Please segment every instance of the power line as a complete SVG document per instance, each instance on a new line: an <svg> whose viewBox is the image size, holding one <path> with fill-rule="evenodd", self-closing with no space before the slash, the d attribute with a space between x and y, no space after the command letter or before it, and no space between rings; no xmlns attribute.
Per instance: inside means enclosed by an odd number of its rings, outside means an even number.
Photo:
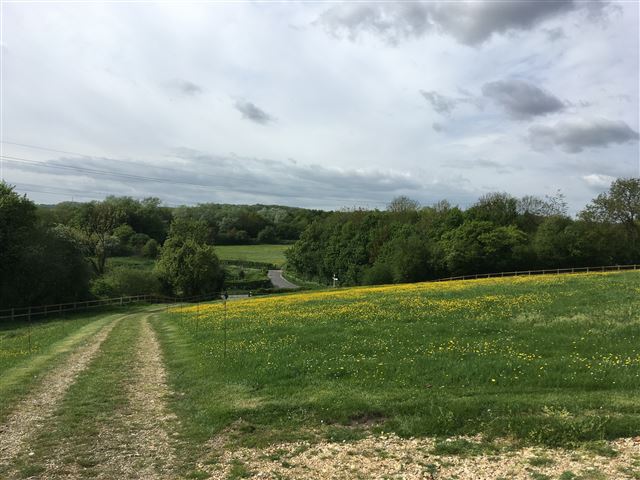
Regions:
<svg viewBox="0 0 640 480"><path fill-rule="evenodd" d="M1 141L0 143L39 150L78 156L89 159L95 159L102 158L96 156L72 151L57 149L24 143L7 141ZM138 162L131 160L121 160L108 157L102 157L110 162L117 162L129 165L137 165L146 168L152 168L155 170L162 170L173 173L185 174L185 171L173 168L157 166L142 162ZM196 184L188 182L174 182L161 179L162 183L179 183L183 185L197 186L215 189L220 189L225 187L217 187L201 184ZM211 178L218 180L225 179L235 180L229 178L228 175L222 175L218 174L214 175L199 172L197 176ZM386 206L389 201L382 201L370 200L364 203L365 206L372 205L381 205ZM324 197L328 199L339 201L345 201L345 199L340 197ZM241 189L235 189L242 193L255 194L255 192ZM261 195L273 196L263 192ZM140 176L149 180L148 177ZM128 174L117 174L120 175L130 175ZM84 168L78 166L74 168ZM292 198L301 198L295 196Z"/></svg>
<svg viewBox="0 0 640 480"><path fill-rule="evenodd" d="M78 197L99 200L95 195L91 195L84 191L54 187L37 185L25 183L16 183L16 188L23 192L30 193L39 193L67 197ZM105 192L92 190L90 193L97 194L110 195L114 192ZM184 205L169 203L163 201L163 205L170 207L179 207ZM59 191L50 191L50 189L55 189ZM46 188L49 190L43 190L40 188ZM146 197L138 197L138 199L142 199Z"/></svg>
<svg viewBox="0 0 640 480"><path fill-rule="evenodd" d="M48 163L31 160L26 158L6 155L0 155L0 158L9 163L17 165L26 165L41 168L58 169L93 175L118 178L128 180L176 185L198 188L226 193L227 189L223 187L214 186L205 184L166 179L161 178L96 169L56 163ZM248 191L240 189L236 189L237 192L256 195L254 191ZM366 203L382 204L386 204L386 202L370 201ZM338 200L343 202L347 199L333 197L334 200ZM259 193L261 195L274 196L264 193ZM290 198L299 198L290 196Z"/></svg>
<svg viewBox="0 0 640 480"><path fill-rule="evenodd" d="M36 161L20 157L2 155L1 158L10 163L17 164L26 164L32 166L43 168L48 168L61 169L102 176L107 176L147 182L164 183L174 185L183 185L195 187L200 187L212 189L218 189L222 188L209 185L183 181L171 179L171 180L158 177L154 177L132 174L96 169L56 163L55 164Z"/></svg>
<svg viewBox="0 0 640 480"><path fill-rule="evenodd" d="M51 148L30 144L6 141L2 141L3 144L16 146L38 150L77 156L89 159L104 159L110 162L118 162L129 166L134 165L140 166L146 168L152 168L155 170L162 170L173 173L183 174L184 170L174 168L152 165L148 163L131 160L122 160L109 157L92 155L76 152ZM207 177L216 179L227 178L229 176L219 175L213 175L205 173L197 173L201 177Z"/></svg>

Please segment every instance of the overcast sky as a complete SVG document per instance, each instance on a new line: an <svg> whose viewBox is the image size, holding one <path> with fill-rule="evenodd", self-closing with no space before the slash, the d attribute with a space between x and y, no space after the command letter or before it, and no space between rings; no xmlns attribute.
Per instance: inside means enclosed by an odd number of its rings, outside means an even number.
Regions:
<svg viewBox="0 0 640 480"><path fill-rule="evenodd" d="M465 207L486 192L503 191L516 195L564 193L574 213L619 176L639 176L639 2L521 1L516 2L334 3L108 3L2 3L2 133L3 177L35 200L44 203L102 198L107 194L159 197L169 205L204 202L271 203L320 208L382 207L395 196L405 194L427 205L443 198Z"/></svg>

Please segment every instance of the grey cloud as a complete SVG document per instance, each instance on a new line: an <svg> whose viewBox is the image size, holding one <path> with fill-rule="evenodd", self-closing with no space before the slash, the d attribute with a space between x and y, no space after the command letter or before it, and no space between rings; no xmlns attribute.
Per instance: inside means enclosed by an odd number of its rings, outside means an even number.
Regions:
<svg viewBox="0 0 640 480"><path fill-rule="evenodd" d="M442 95L434 91L427 91L421 90L420 92L423 97L430 103L435 111L439 113L448 115L454 110L458 102L453 98Z"/></svg>
<svg viewBox="0 0 640 480"><path fill-rule="evenodd" d="M433 130L437 132L441 132L444 130L444 126L441 124L437 122L434 122L432 125Z"/></svg>
<svg viewBox="0 0 640 480"><path fill-rule="evenodd" d="M436 112L446 115L450 115L460 103L472 104L479 108L482 108L481 102L476 98L472 96L465 90L458 88L459 92L466 96L462 97L451 97L443 95L435 91L428 91L420 90L420 94L428 101Z"/></svg>
<svg viewBox="0 0 640 480"><path fill-rule="evenodd" d="M204 92L202 87L190 81L181 79L177 79L169 83L171 88L177 91L186 96L195 96Z"/></svg>
<svg viewBox="0 0 640 480"><path fill-rule="evenodd" d="M518 30L530 30L545 20L571 11L585 9L592 20L604 17L604 2L594 1L555 0L551 1L530 0L510 1L487 1L480 2L442 2L366 4L341 4L330 8L321 15L316 22L324 26L326 30L335 35L345 34L353 41L362 31L378 35L393 45L403 39L420 37L430 32L435 31L453 36L461 43L468 45L479 45L486 41L494 34L501 34Z"/></svg>
<svg viewBox="0 0 640 480"><path fill-rule="evenodd" d="M483 95L491 99L496 103L504 108L511 117L518 119L526 119L535 116L548 114L561 111L565 108L565 104L559 99L550 93L535 86L525 81L512 79L508 80L486 83L482 88Z"/></svg>
<svg viewBox="0 0 640 480"><path fill-rule="evenodd" d="M425 184L429 184L429 194L437 192L441 195L450 190L461 195L456 198L468 200L463 191L454 185L434 184L410 174L394 170L334 168L316 164L301 164L292 160L281 161L231 155L212 155L188 149L178 149L172 159L179 159L180 168L167 168L148 163L99 157L83 157L80 169L77 157L62 157L47 161L42 165L8 162L5 168L27 172L31 175L46 173L50 185L65 185L72 176L74 186L90 193L99 183L101 192L137 196L157 196L172 204L207 202L266 202L317 207L335 207L358 203L383 205L395 196L405 194L426 199ZM166 188L169 184L176 188Z"/></svg>
<svg viewBox="0 0 640 480"><path fill-rule="evenodd" d="M568 12L577 8L576 2L569 0L543 1L536 0L502 2L490 1L474 3L461 2L437 4L434 9L433 17L440 26L442 30L450 34L463 44L472 45L480 44L487 40L495 33L505 33L512 30L529 30L549 18Z"/></svg>
<svg viewBox="0 0 640 480"><path fill-rule="evenodd" d="M239 100L235 104L235 108L242 114L243 118L247 119L262 125L265 125L274 121L274 117L273 117L263 110L251 102L247 101Z"/></svg>
<svg viewBox="0 0 640 480"><path fill-rule="evenodd" d="M510 173L516 170L520 170L522 167L511 166L492 160L481 158L473 160L467 160L463 159L441 165L444 167L456 169L465 169L465 170L477 168L493 170L497 173L502 174Z"/></svg>
<svg viewBox="0 0 640 480"><path fill-rule="evenodd" d="M428 5L420 3L372 4L350 4L346 3L334 6L322 13L315 23L321 25L330 33L337 36L347 35L352 41L358 37L361 31L365 31L381 37L391 44L396 44L399 40L414 37L420 37L433 27L428 17Z"/></svg>
<svg viewBox="0 0 640 480"><path fill-rule="evenodd" d="M533 148L537 150L546 150L557 147L569 153L577 153L586 148L606 147L612 144L622 144L639 140L639 134L622 121L615 121L599 118L597 119L562 121L553 126L537 125L529 127L529 140Z"/></svg>
<svg viewBox="0 0 640 480"><path fill-rule="evenodd" d="M561 27L555 27L557 28L547 29L543 29L546 34L549 41L554 42L558 40L567 38L563 28Z"/></svg>

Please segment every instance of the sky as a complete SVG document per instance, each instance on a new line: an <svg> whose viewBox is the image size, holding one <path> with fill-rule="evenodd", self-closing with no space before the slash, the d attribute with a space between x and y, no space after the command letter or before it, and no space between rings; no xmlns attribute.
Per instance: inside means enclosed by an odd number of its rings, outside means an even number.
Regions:
<svg viewBox="0 0 640 480"><path fill-rule="evenodd" d="M606 189L615 178L640 176L639 125L639 3L573 0L493 1L464 2L179 2L2 2L1 37L1 177L39 203L100 199L109 194L159 198L168 205L216 203L279 204L323 209L382 208L395 196L406 195L427 206L444 198L465 208L488 192L506 192L515 196L564 194L573 214Z"/></svg>

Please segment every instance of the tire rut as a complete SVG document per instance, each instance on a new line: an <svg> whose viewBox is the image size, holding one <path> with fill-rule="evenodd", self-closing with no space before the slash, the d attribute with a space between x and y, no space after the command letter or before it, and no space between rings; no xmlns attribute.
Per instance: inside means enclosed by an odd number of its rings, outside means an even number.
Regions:
<svg viewBox="0 0 640 480"><path fill-rule="evenodd" d="M155 333L149 323L149 314L142 319L136 359L136 369L131 383L127 386L129 403L125 416L118 420L126 422L126 427L113 432L107 430L103 431L101 437L111 444L122 447L112 451L113 456L110 460L110 474L117 473L120 478L168 479L175 478L175 453L169 433L176 421L176 416L168 411L166 399L170 394L166 379L166 374L159 344Z"/></svg>
<svg viewBox="0 0 640 480"><path fill-rule="evenodd" d="M5 421L0 427L0 467L6 466L16 458L28 438L32 435L43 425L44 421L51 417L68 389L72 385L79 373L86 369L99 350L102 344L112 330L126 315L112 321L100 329L90 341L71 354L59 365L43 376L42 380L28 396L19 402Z"/></svg>
<svg viewBox="0 0 640 480"><path fill-rule="evenodd" d="M108 421L101 424L95 437L90 440L89 455L98 466L93 468L90 474L93 479L131 479L160 480L177 478L175 464L174 440L169 436L177 420L175 415L169 412L165 399L171 394L166 382L166 374L158 341L149 323L150 313L135 320L141 322L134 356L132 357L130 373L126 382L123 386L127 399L127 403L111 415ZM87 473L78 460L63 465L57 460L63 458L72 458L76 456L67 445L61 445L49 455L53 461L48 463L46 471L42 478L73 480L85 478Z"/></svg>

